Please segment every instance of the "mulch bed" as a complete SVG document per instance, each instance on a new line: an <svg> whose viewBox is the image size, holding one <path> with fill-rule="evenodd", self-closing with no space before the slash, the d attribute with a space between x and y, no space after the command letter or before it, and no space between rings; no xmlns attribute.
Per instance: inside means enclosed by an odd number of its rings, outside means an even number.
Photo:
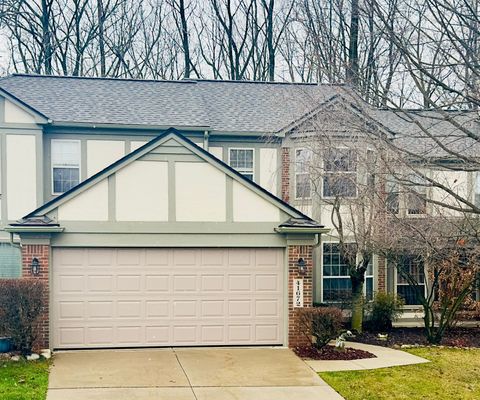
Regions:
<svg viewBox="0 0 480 400"><path fill-rule="evenodd" d="M304 359L323 360L353 360L371 358L376 358L376 356L369 352L357 349L349 348L345 348L343 352L338 350L333 346L328 345L323 348L319 350L313 347L298 347L294 349L294 352L300 357Z"/></svg>
<svg viewBox="0 0 480 400"><path fill-rule="evenodd" d="M428 345L423 332L422 328L394 328L388 332L388 340L379 340L377 332L364 332L361 334L349 339L350 341L354 341L362 343L390 347L398 347L404 345ZM480 347L480 328L459 328L461 327L452 329L445 334L441 345L457 347Z"/></svg>

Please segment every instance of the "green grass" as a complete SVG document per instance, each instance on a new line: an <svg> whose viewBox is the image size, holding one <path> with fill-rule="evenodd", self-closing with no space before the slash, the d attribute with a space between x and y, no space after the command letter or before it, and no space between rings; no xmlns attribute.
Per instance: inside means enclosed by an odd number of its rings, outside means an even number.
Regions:
<svg viewBox="0 0 480 400"><path fill-rule="evenodd" d="M0 360L0 399L5 400L45 400L48 383L48 377L49 361L21 361L17 362Z"/></svg>
<svg viewBox="0 0 480 400"><path fill-rule="evenodd" d="M441 400L445 399L454 400L480 400L480 349L470 350L446 348L416 348L407 350L413 354L428 359L432 363L364 371L338 372L328 372L319 374L323 379L348 400L431 400Z"/></svg>

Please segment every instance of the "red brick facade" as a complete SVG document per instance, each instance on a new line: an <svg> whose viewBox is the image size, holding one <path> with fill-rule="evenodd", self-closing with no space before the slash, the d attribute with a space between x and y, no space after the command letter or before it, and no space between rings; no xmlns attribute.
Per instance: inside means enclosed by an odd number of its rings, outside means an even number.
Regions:
<svg viewBox="0 0 480 400"><path fill-rule="evenodd" d="M36 245L26 244L22 246L22 278L29 278L38 279L44 282L45 287L44 298L44 308L40 323L40 330L37 342L34 347L38 350L39 349L49 348L49 274L50 252L50 245ZM38 259L40 266L39 275L33 276L31 270L31 263L34 258Z"/></svg>
<svg viewBox="0 0 480 400"><path fill-rule="evenodd" d="M290 198L290 149L285 147L280 150L282 151L281 179L281 197L284 202L289 202Z"/></svg>
<svg viewBox="0 0 480 400"><path fill-rule="evenodd" d="M310 245L292 245L288 247L288 303L288 339L289 347L295 347L308 344L308 339L301 330L298 323L297 308L294 308L294 286L293 288L294 279L298 278L303 279L303 307L311 307L313 303L313 247ZM301 257L306 262L306 275L299 275L298 262Z"/></svg>

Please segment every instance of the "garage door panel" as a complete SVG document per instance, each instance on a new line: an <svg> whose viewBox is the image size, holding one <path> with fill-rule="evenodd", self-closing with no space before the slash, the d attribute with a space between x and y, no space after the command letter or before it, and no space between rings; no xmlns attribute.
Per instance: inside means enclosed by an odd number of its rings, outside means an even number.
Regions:
<svg viewBox="0 0 480 400"><path fill-rule="evenodd" d="M74 252L64 249L53 249L54 276L52 284L53 294L53 344L55 348L160 346L173 345L283 344L283 251L279 249L112 249L82 249L83 255L79 257L78 249ZM84 260L82 264L72 269L69 256ZM105 265L105 260L110 260L111 265ZM261 267L255 266L257 262L263 263Z"/></svg>

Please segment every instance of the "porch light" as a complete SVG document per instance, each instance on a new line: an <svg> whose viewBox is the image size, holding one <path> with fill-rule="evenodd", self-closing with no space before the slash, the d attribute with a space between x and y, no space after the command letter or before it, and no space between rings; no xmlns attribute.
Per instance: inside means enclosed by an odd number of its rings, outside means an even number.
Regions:
<svg viewBox="0 0 480 400"><path fill-rule="evenodd" d="M40 270L40 263L38 259L37 258L33 258L31 262L31 271L32 275L36 276L39 274Z"/></svg>
<svg viewBox="0 0 480 400"><path fill-rule="evenodd" d="M306 275L307 271L306 263L304 259L303 258L299 258L297 262L298 271L299 275Z"/></svg>

